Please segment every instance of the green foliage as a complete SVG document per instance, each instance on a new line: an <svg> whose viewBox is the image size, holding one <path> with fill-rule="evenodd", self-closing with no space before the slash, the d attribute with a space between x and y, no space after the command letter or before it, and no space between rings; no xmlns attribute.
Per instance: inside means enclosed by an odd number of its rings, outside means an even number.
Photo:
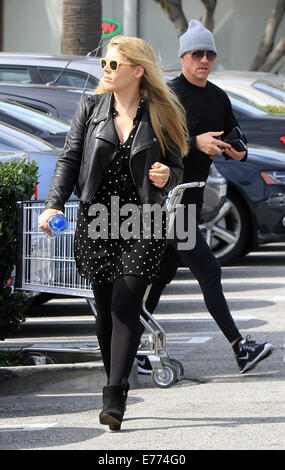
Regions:
<svg viewBox="0 0 285 470"><path fill-rule="evenodd" d="M285 114L285 106L278 106L266 105L268 106L264 106L261 108L268 112L276 114Z"/></svg>
<svg viewBox="0 0 285 470"><path fill-rule="evenodd" d="M34 192L34 184L37 180L37 166L35 162L28 162L25 160L12 160L5 163L0 163L0 340L4 340L6 336L15 333L19 328L21 322L25 319L24 314L25 306L27 301L25 295L20 292L12 292L11 288L7 286L7 282L11 276L16 260L17 213L16 209L18 201L31 199Z"/></svg>
<svg viewBox="0 0 285 470"><path fill-rule="evenodd" d="M12 352L5 350L1 351L0 352L0 367L7 367L16 366L20 365L20 363Z"/></svg>

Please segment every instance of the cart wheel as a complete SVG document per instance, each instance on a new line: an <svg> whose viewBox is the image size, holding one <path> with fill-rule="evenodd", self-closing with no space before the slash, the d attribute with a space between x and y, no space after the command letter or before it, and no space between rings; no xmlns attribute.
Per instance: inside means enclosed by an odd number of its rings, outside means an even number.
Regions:
<svg viewBox="0 0 285 470"><path fill-rule="evenodd" d="M169 360L172 365L173 365L176 370L177 378L177 380L182 380L184 377L184 369L183 364L179 361L175 359L171 358Z"/></svg>
<svg viewBox="0 0 285 470"><path fill-rule="evenodd" d="M172 365L165 365L164 363L163 368L155 368L152 372L152 380L154 384L161 388L167 388L174 384L177 380L177 376L176 367Z"/></svg>

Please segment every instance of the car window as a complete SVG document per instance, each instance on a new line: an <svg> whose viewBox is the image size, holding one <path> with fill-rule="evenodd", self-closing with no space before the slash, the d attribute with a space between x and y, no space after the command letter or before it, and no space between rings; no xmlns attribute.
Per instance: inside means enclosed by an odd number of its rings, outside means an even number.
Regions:
<svg viewBox="0 0 285 470"><path fill-rule="evenodd" d="M44 131L54 134L63 133L67 133L70 128L67 124L59 120L50 117L44 114L28 108L11 103L0 100L0 110L5 113L25 123L26 122L35 127Z"/></svg>
<svg viewBox="0 0 285 470"><path fill-rule="evenodd" d="M24 83L22 84L32 83L32 79L29 70L25 68L18 68L18 69L14 67L10 68L4 67L6 68L0 68L0 81L9 82Z"/></svg>
<svg viewBox="0 0 285 470"><path fill-rule="evenodd" d="M40 74L44 83L47 83L55 81L57 85L84 88L84 87L93 89L98 85L98 80L94 77L89 77L87 85L86 86L86 81L88 74L74 71L67 70L63 71L63 73L61 69L41 68L37 68Z"/></svg>
<svg viewBox="0 0 285 470"><path fill-rule="evenodd" d="M246 99L234 94L227 91L227 95L229 96L231 103L235 111L239 111L244 114L248 114L254 116L264 116L270 114L256 106L251 102L247 100Z"/></svg>
<svg viewBox="0 0 285 470"><path fill-rule="evenodd" d="M0 97L13 101L21 105L24 105L30 108L45 114L53 117L58 118L59 116L57 111L53 106L46 103L42 103L32 99L21 96L15 96L11 94L3 93L2 93L0 89Z"/></svg>
<svg viewBox="0 0 285 470"><path fill-rule="evenodd" d="M49 151L55 148L54 146L50 144L24 132L14 128L0 121L0 150L10 147L16 149L24 151Z"/></svg>
<svg viewBox="0 0 285 470"><path fill-rule="evenodd" d="M277 85L277 84L269 82L265 80L261 80L253 83L252 86L253 87L270 95L280 100L281 101L285 102L285 88Z"/></svg>

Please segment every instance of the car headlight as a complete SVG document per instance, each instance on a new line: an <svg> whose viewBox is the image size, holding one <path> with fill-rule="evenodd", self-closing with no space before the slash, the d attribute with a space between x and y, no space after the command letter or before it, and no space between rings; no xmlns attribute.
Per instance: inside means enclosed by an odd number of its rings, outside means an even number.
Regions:
<svg viewBox="0 0 285 470"><path fill-rule="evenodd" d="M275 185L285 185L285 171L281 171L277 170L279 171L271 171L261 172L260 174L266 184Z"/></svg>

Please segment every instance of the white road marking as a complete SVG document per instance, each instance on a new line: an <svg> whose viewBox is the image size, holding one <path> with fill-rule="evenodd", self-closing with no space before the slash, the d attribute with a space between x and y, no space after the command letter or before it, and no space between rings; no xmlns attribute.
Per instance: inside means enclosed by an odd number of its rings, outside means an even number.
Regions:
<svg viewBox="0 0 285 470"><path fill-rule="evenodd" d="M203 337L194 337L189 340L188 343L197 344L201 344L206 342L212 339L212 337L205 336Z"/></svg>
<svg viewBox="0 0 285 470"><path fill-rule="evenodd" d="M35 431L44 430L53 427L57 426L57 423L35 423L33 424L12 425L1 425L0 428L0 432L30 431Z"/></svg>
<svg viewBox="0 0 285 470"><path fill-rule="evenodd" d="M179 337L171 338L167 338L167 345L170 344L191 344L189 343L196 344L202 344L212 339L214 337L204 336L186 337L180 336L182 337L177 336Z"/></svg>

